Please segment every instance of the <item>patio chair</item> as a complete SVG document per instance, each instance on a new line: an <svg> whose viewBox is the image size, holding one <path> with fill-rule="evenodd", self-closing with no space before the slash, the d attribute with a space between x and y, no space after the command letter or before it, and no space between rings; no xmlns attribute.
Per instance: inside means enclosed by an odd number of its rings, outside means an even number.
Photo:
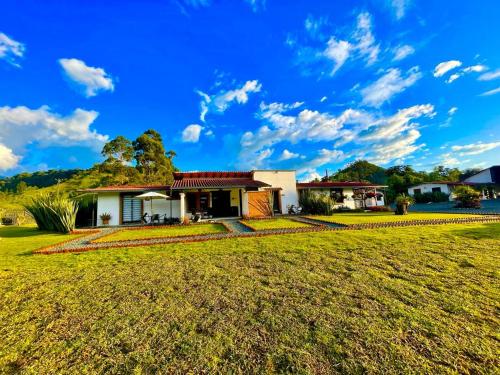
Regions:
<svg viewBox="0 0 500 375"><path fill-rule="evenodd" d="M150 221L153 225L156 221L159 225L160 223L160 215L158 214L153 214L151 218L151 221Z"/></svg>
<svg viewBox="0 0 500 375"><path fill-rule="evenodd" d="M142 216L141 221L142 223L147 224L151 222L150 217L148 213L146 213Z"/></svg>

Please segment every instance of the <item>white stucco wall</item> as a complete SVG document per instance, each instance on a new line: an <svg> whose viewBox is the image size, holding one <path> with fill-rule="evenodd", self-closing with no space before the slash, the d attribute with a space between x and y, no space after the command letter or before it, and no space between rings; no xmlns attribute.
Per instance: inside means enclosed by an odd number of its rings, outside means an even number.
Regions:
<svg viewBox="0 0 500 375"><path fill-rule="evenodd" d="M292 170L270 170L266 171L260 170L255 170L253 174L254 179L268 184L275 188L281 188L281 205L282 213L284 214L288 213L288 206L293 205L298 206L298 195L296 185L296 173Z"/></svg>
<svg viewBox="0 0 500 375"><path fill-rule="evenodd" d="M109 225L119 225L120 211L120 193L99 193L97 200L97 225L99 226L103 225L100 215L104 213L110 213L111 217Z"/></svg>
<svg viewBox="0 0 500 375"><path fill-rule="evenodd" d="M421 193L425 193L432 192L432 188L440 187L441 188L441 192L446 194L450 194L451 192L448 185L444 184L422 184L408 188L408 193L410 196L414 196L415 192L413 191L416 189L420 189Z"/></svg>
<svg viewBox="0 0 500 375"><path fill-rule="evenodd" d="M475 175L469 177L464 180L465 182L476 183L492 183L492 178L490 169L487 169L482 171Z"/></svg>

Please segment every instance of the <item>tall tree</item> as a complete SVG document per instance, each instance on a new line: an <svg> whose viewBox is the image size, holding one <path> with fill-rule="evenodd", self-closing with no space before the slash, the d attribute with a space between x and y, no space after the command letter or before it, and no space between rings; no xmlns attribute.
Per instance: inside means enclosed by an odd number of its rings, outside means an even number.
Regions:
<svg viewBox="0 0 500 375"><path fill-rule="evenodd" d="M173 180L173 172L174 168L171 158L167 157L161 135L156 131L152 129L149 129L136 139L133 143L134 153L134 157L136 161L136 167L143 176L146 183L172 184ZM171 152L170 154L173 159L173 155Z"/></svg>
<svg viewBox="0 0 500 375"><path fill-rule="evenodd" d="M384 183L386 179L385 174L384 168L380 167L365 160L358 160L351 163L345 168L339 171L333 175L322 179L324 181L360 181L376 183Z"/></svg>
<svg viewBox="0 0 500 375"><path fill-rule="evenodd" d="M124 165L131 162L134 156L134 149L132 145L132 142L123 136L116 136L116 138L105 144L101 152L103 156L107 158L105 161L111 163L118 162Z"/></svg>

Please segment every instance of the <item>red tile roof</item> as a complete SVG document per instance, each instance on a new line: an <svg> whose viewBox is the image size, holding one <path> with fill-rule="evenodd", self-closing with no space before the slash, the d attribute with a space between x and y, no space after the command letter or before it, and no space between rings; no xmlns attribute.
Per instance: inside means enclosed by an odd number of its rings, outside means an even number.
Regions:
<svg viewBox="0 0 500 375"><path fill-rule="evenodd" d="M184 179L175 180L172 186L172 188L177 190L186 189L220 188L229 187L266 187L271 186L263 182L254 180L250 178L182 178Z"/></svg>
<svg viewBox="0 0 500 375"><path fill-rule="evenodd" d="M241 172L235 171L205 171L201 172L174 172L174 179L177 180L187 178L243 178L252 179L253 175L252 172L245 171Z"/></svg>
<svg viewBox="0 0 500 375"><path fill-rule="evenodd" d="M167 185L120 185L118 186L109 186L92 188L79 190L79 191L86 192L138 192L152 190L167 190L171 187Z"/></svg>
<svg viewBox="0 0 500 375"><path fill-rule="evenodd" d="M347 187L387 187L384 185L379 185L375 184L356 181L350 181L346 182L317 182L301 183L297 183L297 189L314 188L324 188Z"/></svg>

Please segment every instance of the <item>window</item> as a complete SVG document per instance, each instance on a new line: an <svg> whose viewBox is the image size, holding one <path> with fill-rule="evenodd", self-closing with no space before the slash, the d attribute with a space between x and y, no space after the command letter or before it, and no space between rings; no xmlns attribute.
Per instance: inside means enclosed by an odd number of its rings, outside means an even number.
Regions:
<svg viewBox="0 0 500 375"><path fill-rule="evenodd" d="M135 198L135 195L123 195L122 208L122 222L127 223L140 222L142 214L142 200Z"/></svg>
<svg viewBox="0 0 500 375"><path fill-rule="evenodd" d="M432 190L433 194L435 192L441 192L441 187L433 187Z"/></svg>
<svg viewBox="0 0 500 375"><path fill-rule="evenodd" d="M339 203L343 203L344 202L344 198L343 189L341 188L331 188L330 191L330 197L335 200L335 202Z"/></svg>
<svg viewBox="0 0 500 375"><path fill-rule="evenodd" d="M420 188L416 189L414 189L414 195L419 194L423 193L422 192Z"/></svg>

